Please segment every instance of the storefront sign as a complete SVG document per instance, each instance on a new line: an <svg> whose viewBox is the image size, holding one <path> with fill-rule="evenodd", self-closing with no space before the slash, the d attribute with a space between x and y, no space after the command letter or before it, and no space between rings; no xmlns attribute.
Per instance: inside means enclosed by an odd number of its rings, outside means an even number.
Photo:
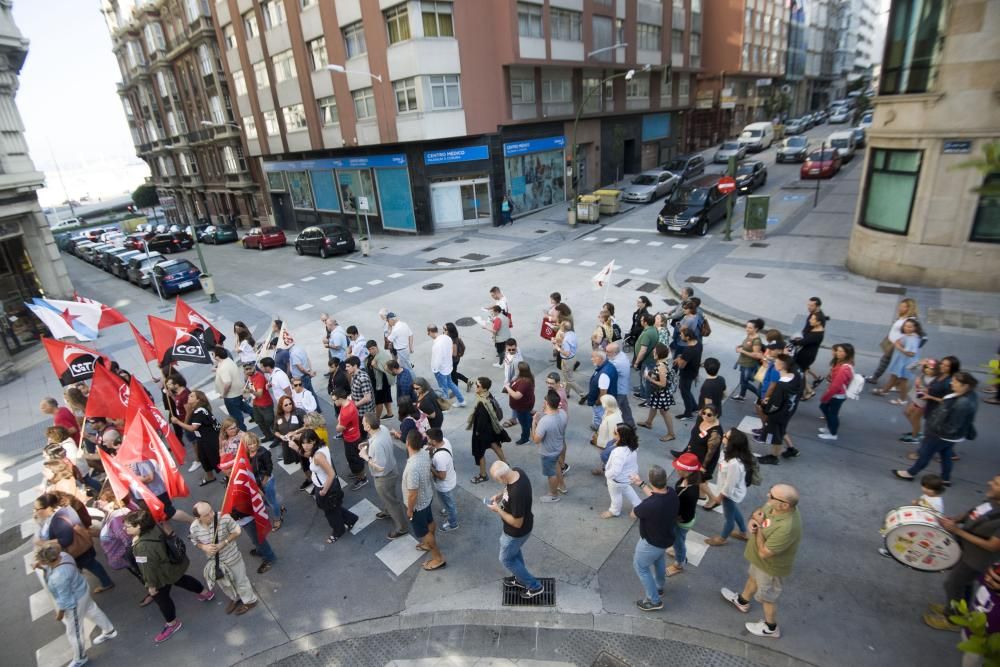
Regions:
<svg viewBox="0 0 1000 667"><path fill-rule="evenodd" d="M756 79L756 87L762 87L769 86L773 83L771 78L764 78L762 79Z"/></svg>
<svg viewBox="0 0 1000 667"><path fill-rule="evenodd" d="M669 137L670 133L670 113L662 113L660 114L650 114L642 117L642 130L641 137L643 142L652 141Z"/></svg>
<svg viewBox="0 0 1000 667"><path fill-rule="evenodd" d="M407 166L406 156L402 154L396 155L382 155L336 158L281 162L263 162L264 172L294 171L336 169L350 169Z"/></svg>
<svg viewBox="0 0 1000 667"><path fill-rule="evenodd" d="M424 161L425 165L431 165L462 162L485 160L489 159L489 148L485 145L430 151L424 152Z"/></svg>
<svg viewBox="0 0 1000 667"><path fill-rule="evenodd" d="M942 146L942 154L967 154L971 153L973 141L969 140L944 140Z"/></svg>
<svg viewBox="0 0 1000 667"><path fill-rule="evenodd" d="M558 150L564 149L566 141L564 136L556 136L547 138L521 141L503 144L503 149L505 157Z"/></svg>

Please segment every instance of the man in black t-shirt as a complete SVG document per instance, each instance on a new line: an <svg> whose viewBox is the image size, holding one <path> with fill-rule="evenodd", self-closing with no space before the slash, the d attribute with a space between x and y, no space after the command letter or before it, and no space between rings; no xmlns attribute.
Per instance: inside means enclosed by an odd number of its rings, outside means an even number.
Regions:
<svg viewBox="0 0 1000 667"><path fill-rule="evenodd" d="M697 408L697 403L692 393L692 385L697 377L702 357L702 345L697 340L696 334L689 329L681 329L681 338L685 345L680 350L675 359L674 363L678 370L679 381L678 383L684 407L684 413L678 418L685 421L692 419Z"/></svg>
<svg viewBox="0 0 1000 667"><path fill-rule="evenodd" d="M639 520L640 538L634 551L633 566L645 592L645 598L635 603L644 612L663 609L661 594L665 584L666 567L665 550L674 544L674 530L679 508L679 501L676 493L667 484L667 473L661 466L653 465L648 472L648 483L633 474L632 481L639 485L646 498L632 510L632 517Z"/></svg>
<svg viewBox="0 0 1000 667"><path fill-rule="evenodd" d="M509 587L523 589L520 596L525 599L532 599L543 592L543 586L526 568L521 550L530 535L533 525L531 484L525 472L519 468L512 468L504 462L498 460L489 468L492 479L506 486L502 492L488 499L487 507L501 517L503 524L503 532L501 536L499 560L513 575L504 578L504 584Z"/></svg>

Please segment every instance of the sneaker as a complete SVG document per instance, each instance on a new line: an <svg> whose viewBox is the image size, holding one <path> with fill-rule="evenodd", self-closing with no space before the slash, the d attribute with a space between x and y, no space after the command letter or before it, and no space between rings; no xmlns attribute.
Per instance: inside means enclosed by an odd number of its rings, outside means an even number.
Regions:
<svg viewBox="0 0 1000 667"><path fill-rule="evenodd" d="M651 611L660 610L663 608L663 604L662 600L659 602L653 602L648 599L644 599L636 602L636 606L643 611Z"/></svg>
<svg viewBox="0 0 1000 667"><path fill-rule="evenodd" d="M727 588L722 588L720 592L723 598L737 608L741 613L748 613L750 608L749 601L745 605L739 601L739 595L735 592Z"/></svg>
<svg viewBox="0 0 1000 667"><path fill-rule="evenodd" d="M755 433L752 437L753 442L760 444L767 444L766 438L764 435Z"/></svg>
<svg viewBox="0 0 1000 667"><path fill-rule="evenodd" d="M821 433L817 435L820 439L832 441L836 441L839 436L828 433Z"/></svg>
<svg viewBox="0 0 1000 667"><path fill-rule="evenodd" d="M752 622L754 623L749 622L745 624L746 629L752 634L762 637L775 638L775 639L780 638L780 629L776 626L772 631L765 621Z"/></svg>
<svg viewBox="0 0 1000 667"><path fill-rule="evenodd" d="M273 564L271 561L264 560L261 564L256 570L257 574L263 574L267 572L272 568Z"/></svg>
<svg viewBox="0 0 1000 667"><path fill-rule="evenodd" d="M458 402L454 404L454 407L460 408L464 408L467 406L466 402L462 401L463 402Z"/></svg>
<svg viewBox="0 0 1000 667"><path fill-rule="evenodd" d="M188 469L188 472L194 472L200 468L201 464L196 460L191 463Z"/></svg>
<svg viewBox="0 0 1000 667"><path fill-rule="evenodd" d="M299 489L304 491L307 487L312 486L312 482L309 480L304 480L300 485Z"/></svg>
<svg viewBox="0 0 1000 667"><path fill-rule="evenodd" d="M867 376L869 377L865 377L865 382L869 384L877 384L878 380L879 379L874 376Z"/></svg>
<svg viewBox="0 0 1000 667"><path fill-rule="evenodd" d="M686 453L684 451L680 450L670 450L670 453L674 459L679 458L682 454Z"/></svg>
<svg viewBox="0 0 1000 667"><path fill-rule="evenodd" d="M257 557L261 557L257 549L255 548L254 548L249 551L249 555Z"/></svg>
<svg viewBox="0 0 1000 667"><path fill-rule="evenodd" d="M442 516L447 516L449 511L445 508L441 508L443 509L439 510L439 514ZM387 513L385 518L389 518ZM384 518L382 517L377 517L380 518Z"/></svg>
<svg viewBox="0 0 1000 667"><path fill-rule="evenodd" d="M315 488L310 482L308 486L302 487L299 489L308 495L312 495L312 494L315 489Z"/></svg>
<svg viewBox="0 0 1000 667"><path fill-rule="evenodd" d="M762 456L757 459L758 464L765 465L775 465L779 464L779 460L777 456L772 455L768 455Z"/></svg>
<svg viewBox="0 0 1000 667"><path fill-rule="evenodd" d="M356 491L368 485L370 480L366 477L356 481L351 487L351 491Z"/></svg>
<svg viewBox="0 0 1000 667"><path fill-rule="evenodd" d="M789 447L781 453L781 457L786 459L798 457L800 453L798 449L793 447Z"/></svg>
<svg viewBox="0 0 1000 667"><path fill-rule="evenodd" d="M167 640L183 627L183 623L179 620L172 624L167 624L159 634L154 637L154 642L158 644Z"/></svg>
<svg viewBox="0 0 1000 667"><path fill-rule="evenodd" d="M504 365L498 362L494 362L492 365L493 367L498 368L502 368L503 366Z"/></svg>
<svg viewBox="0 0 1000 667"><path fill-rule="evenodd" d="M561 471L563 475L569 474L568 473L571 468L571 465L567 463L562 464L562 469Z"/></svg>
<svg viewBox="0 0 1000 667"><path fill-rule="evenodd" d="M693 419L693 415L685 415L683 414L677 418L681 421L690 421Z"/></svg>
<svg viewBox="0 0 1000 667"><path fill-rule="evenodd" d="M520 439L514 443L517 446L526 445L529 441L526 439Z"/></svg>
<svg viewBox="0 0 1000 667"><path fill-rule="evenodd" d="M883 546L876 551L883 557L888 558L892 558L892 557L888 550L886 550Z"/></svg>
<svg viewBox="0 0 1000 667"><path fill-rule="evenodd" d="M829 432L827 428L825 427L819 427L818 430L819 433L827 433Z"/></svg>
<svg viewBox="0 0 1000 667"><path fill-rule="evenodd" d="M543 495L541 498L541 502L546 503L550 503L559 502L560 498L557 496Z"/></svg>
<svg viewBox="0 0 1000 667"><path fill-rule="evenodd" d="M117 637L118 633L116 629L112 628L112 630L102 633L93 639L92 642L93 645L99 645L103 643L111 640Z"/></svg>
<svg viewBox="0 0 1000 667"><path fill-rule="evenodd" d="M763 435L765 429L761 428L757 428L759 429L752 429L750 433L754 436L759 436Z"/></svg>
<svg viewBox="0 0 1000 667"><path fill-rule="evenodd" d="M899 438L899 440L905 443L916 443L920 441L920 437L913 436L910 434L906 434Z"/></svg>
<svg viewBox="0 0 1000 667"><path fill-rule="evenodd" d="M526 586L521 583L513 576L508 576L503 578L503 582L506 587L522 589L526 590Z"/></svg>
<svg viewBox="0 0 1000 667"><path fill-rule="evenodd" d="M729 401L730 400L738 402L743 402L746 400L744 396L732 395L729 397Z"/></svg>
<svg viewBox="0 0 1000 667"><path fill-rule="evenodd" d="M69 663L68 667L81 667L89 663L89 657L85 656L78 660L74 660L70 663Z"/></svg>
<svg viewBox="0 0 1000 667"><path fill-rule="evenodd" d="M540 585L534 589L527 589L521 592L521 598L526 600L535 598L540 595L544 592L544 587Z"/></svg>
<svg viewBox="0 0 1000 667"><path fill-rule="evenodd" d="M376 518L379 519L389 519L390 515L386 512L384 511L380 511L376 513ZM447 512L442 512L445 513Z"/></svg>
<svg viewBox="0 0 1000 667"><path fill-rule="evenodd" d="M460 527L457 525L453 525L449 522L444 522L440 527L441 532L450 532L458 529Z"/></svg>
<svg viewBox="0 0 1000 667"><path fill-rule="evenodd" d="M214 591L208 590L210 589L205 589L203 592L197 595L198 600L204 602L208 602L214 599L215 595Z"/></svg>
<svg viewBox="0 0 1000 667"><path fill-rule="evenodd" d="M407 534L407 531L393 531L387 534L387 538L390 540L394 540Z"/></svg>

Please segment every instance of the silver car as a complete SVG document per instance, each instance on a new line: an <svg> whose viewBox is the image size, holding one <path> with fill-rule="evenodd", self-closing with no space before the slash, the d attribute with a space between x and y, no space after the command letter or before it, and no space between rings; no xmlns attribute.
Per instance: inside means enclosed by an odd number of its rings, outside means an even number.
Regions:
<svg viewBox="0 0 1000 667"><path fill-rule="evenodd" d="M644 171L637 175L623 192L622 197L625 201L644 203L648 203L657 198L671 194L677 186L680 180L677 175L669 171L657 170Z"/></svg>
<svg viewBox="0 0 1000 667"><path fill-rule="evenodd" d="M727 163L730 157L735 156L738 162L746 157L747 153L747 145L734 140L723 142L719 148L715 153L713 159L713 163Z"/></svg>

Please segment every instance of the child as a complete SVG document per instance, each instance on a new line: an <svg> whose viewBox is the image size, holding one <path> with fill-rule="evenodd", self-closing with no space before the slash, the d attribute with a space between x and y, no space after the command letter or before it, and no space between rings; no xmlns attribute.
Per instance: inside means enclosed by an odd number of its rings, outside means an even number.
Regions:
<svg viewBox="0 0 1000 667"><path fill-rule="evenodd" d="M921 477L920 481L922 494L920 498L912 502L913 505L924 507L942 515L944 514L944 507L942 495L946 488L942 479L938 474L926 474ZM883 557L890 557L889 552L882 546L878 551Z"/></svg>
<svg viewBox="0 0 1000 667"><path fill-rule="evenodd" d="M699 395L698 404L699 409L709 405L715 407L720 418L722 414L722 402L723 398L726 394L726 384L725 379L718 376L721 366L720 361L713 357L709 357L703 362L702 366L707 374L707 378L702 384Z"/></svg>
<svg viewBox="0 0 1000 667"><path fill-rule="evenodd" d="M921 374L916 377L914 384L914 392L904 411L904 415L908 418L911 426L910 432L904 433L900 440L904 442L913 443L919 442L922 436L921 425L925 412L926 404L926 391L932 382L937 379L937 361L933 359L926 359L915 363L921 370Z"/></svg>

